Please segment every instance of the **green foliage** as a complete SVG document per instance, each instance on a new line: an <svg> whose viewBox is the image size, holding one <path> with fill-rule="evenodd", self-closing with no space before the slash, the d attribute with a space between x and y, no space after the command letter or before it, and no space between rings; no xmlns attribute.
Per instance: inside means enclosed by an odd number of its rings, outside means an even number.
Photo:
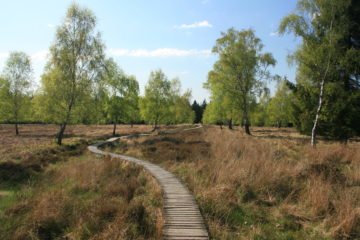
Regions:
<svg viewBox="0 0 360 240"><path fill-rule="evenodd" d="M10 117L10 113L11 105L9 100L10 100L9 82L4 79L0 77L0 122L8 120Z"/></svg>
<svg viewBox="0 0 360 240"><path fill-rule="evenodd" d="M207 124L224 124L231 119L232 122L237 123L241 123L241 118L242 114L240 110L235 108L234 104L230 98L221 98L219 95L218 98L212 100L207 106L205 110L203 118L203 122Z"/></svg>
<svg viewBox="0 0 360 240"><path fill-rule="evenodd" d="M267 109L266 108L268 117L267 121L267 125L275 126L280 127L284 126L288 126L291 121L291 115L292 107L291 109L292 96L293 98L291 91L286 84L286 79L282 80L278 83L278 85L277 90L274 97L270 99Z"/></svg>
<svg viewBox="0 0 360 240"><path fill-rule="evenodd" d="M139 122L140 120L139 98L139 84L135 77L136 76L127 76L127 91L125 95L126 109L126 115L125 122L129 123L133 124L131 123Z"/></svg>
<svg viewBox="0 0 360 240"><path fill-rule="evenodd" d="M171 81L171 88L172 88L171 92L170 113L169 118L166 123L178 124L183 123L192 123L195 117L195 114L191 107L190 103L192 95L190 90L187 90L182 96L181 93L181 85L180 80L176 79L175 79Z"/></svg>
<svg viewBox="0 0 360 240"><path fill-rule="evenodd" d="M145 88L145 95L139 102L141 117L147 122L152 124L156 127L158 123L191 123L194 118L194 113L191 108L190 104L191 92L187 91L185 94L181 95L181 86L180 81L176 79L171 82L160 69L151 73L149 80Z"/></svg>
<svg viewBox="0 0 360 240"><path fill-rule="evenodd" d="M3 77L0 81L0 111L1 115L0 120L5 120L16 124L24 120L28 112L31 89L32 73L31 61L29 56L22 52L11 52L6 62L3 72ZM16 127L16 131L18 135L18 131Z"/></svg>
<svg viewBox="0 0 360 240"><path fill-rule="evenodd" d="M268 110L270 100L270 93L269 89L266 88L262 93L260 96L259 101L258 103L253 103L252 110L252 124L256 126L264 126L268 124L268 114L267 110Z"/></svg>
<svg viewBox="0 0 360 240"><path fill-rule="evenodd" d="M211 101L207 106L203 115L203 123L207 124L211 124L222 123L224 120L224 114L220 105L218 101Z"/></svg>
<svg viewBox="0 0 360 240"><path fill-rule="evenodd" d="M147 122L152 124L156 127L157 124L164 121L169 114L170 114L169 109L171 94L170 95L171 86L171 82L167 78L164 73L160 70L149 73L150 75L149 80L145 88L145 93L144 97L140 99L140 112L143 119Z"/></svg>
<svg viewBox="0 0 360 240"><path fill-rule="evenodd" d="M103 44L101 43L100 34L94 32L96 24L96 19L93 13L88 9L82 8L73 3L68 10L64 23L58 27L54 44L50 49L50 59L47 65L45 72L42 77L42 102L44 103L42 107L48 120L60 124L60 130L58 136L58 143L61 144L62 136L66 126L71 120L73 111L79 110L78 108L83 108L94 88L94 83L99 80L99 76L101 72L104 55L103 52Z"/></svg>
<svg viewBox="0 0 360 240"><path fill-rule="evenodd" d="M302 39L303 43L291 58L298 64L297 81L293 88L294 92L293 111L293 122L302 133L310 133L317 112L321 83L324 82L323 98L320 107L318 132L328 137L340 139L346 139L360 133L358 124L360 100L360 44L360 31L359 25L360 5L359 1L346 0L342 1L298 0L297 12L286 17L282 21L279 28L280 33L291 32Z"/></svg>
<svg viewBox="0 0 360 240"><path fill-rule="evenodd" d="M127 76L117 65L111 58L105 62L105 71L104 76L102 80L104 82L106 94L108 96L105 107L107 114L108 120L115 124L119 122L135 122L138 118L138 106L139 85L134 76Z"/></svg>
<svg viewBox="0 0 360 240"><path fill-rule="evenodd" d="M201 123L203 119L203 115L205 110L207 106L206 100L205 99L201 105L198 104L196 100L194 100L194 101L191 107L192 107L193 112L194 110L195 116L194 123Z"/></svg>
<svg viewBox="0 0 360 240"><path fill-rule="evenodd" d="M267 67L275 65L276 62L270 53L262 53L263 46L260 39L256 37L253 30L248 30L238 31L232 28L225 33L222 33L222 37L218 39L212 51L219 55L219 59L214 65L213 70L209 72L208 79L204 86L211 91L211 101L213 105L207 114L207 120L219 120L223 122L224 118L231 121L235 118L241 116L245 129L246 133L250 134L249 128L250 122L250 111L251 105L255 100L256 95L266 86L264 80L272 78L271 77ZM219 109L220 106L224 109L221 113L213 109ZM216 114L218 116L209 116L210 111L212 115Z"/></svg>

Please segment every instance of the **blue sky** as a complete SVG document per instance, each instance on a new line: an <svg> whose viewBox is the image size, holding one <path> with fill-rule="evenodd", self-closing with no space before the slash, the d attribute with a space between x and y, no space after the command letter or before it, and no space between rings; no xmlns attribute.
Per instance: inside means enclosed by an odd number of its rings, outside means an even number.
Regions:
<svg viewBox="0 0 360 240"><path fill-rule="evenodd" d="M299 42L292 36L277 36L276 31L281 18L293 11L297 0L150 0L134 0L130 1L108 0L77 0L76 2L91 9L96 15L98 22L97 29L101 32L103 40L106 45L108 57L113 57L127 74L135 75L139 81L142 93L151 71L161 68L169 78L180 77L183 89L192 89L194 99L201 100L209 97L209 93L202 86L217 57L210 52L221 32L231 27L241 30L250 28L254 29L265 45L264 50L272 53L278 62L276 67L270 70L275 74L285 75L294 82L296 68L287 66L287 55L295 49ZM74 1L68 0L57 1L53 0L14 0L8 1L0 0L0 69L2 69L7 56L10 51L23 51L31 56L34 70L34 81L38 83L46 60L47 52L54 39L56 27L62 23L68 7Z"/></svg>

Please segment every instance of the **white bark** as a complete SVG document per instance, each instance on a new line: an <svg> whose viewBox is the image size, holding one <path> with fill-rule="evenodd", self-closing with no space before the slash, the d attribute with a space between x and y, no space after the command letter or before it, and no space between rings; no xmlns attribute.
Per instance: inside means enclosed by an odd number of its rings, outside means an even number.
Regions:
<svg viewBox="0 0 360 240"><path fill-rule="evenodd" d="M319 120L320 113L323 105L324 89L325 81L327 77L329 71L331 59L331 51L329 51L329 54L327 64L322 80L320 84L320 88L319 101L317 110L314 123L312 130L311 140L311 144L314 148L316 145L316 133ZM333 19L330 24L329 33L330 34L329 45L331 47L332 40L331 37L331 33L333 25Z"/></svg>

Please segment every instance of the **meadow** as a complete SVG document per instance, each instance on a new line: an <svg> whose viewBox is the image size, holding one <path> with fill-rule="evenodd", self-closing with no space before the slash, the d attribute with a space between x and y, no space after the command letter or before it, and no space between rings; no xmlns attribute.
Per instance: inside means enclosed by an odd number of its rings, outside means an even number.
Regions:
<svg viewBox="0 0 360 240"><path fill-rule="evenodd" d="M107 157L99 158L86 151L86 146L92 142L107 138L112 134L112 126L87 126L79 125L71 126L66 133L66 138L63 146L56 145L53 134L57 128L53 125L25 125L20 128L21 136L15 136L11 125L1 125L0 172L0 239L107 239L111 238L120 239L159 239L161 232L162 219L161 208L162 204L161 191L155 180L140 167ZM122 126L117 129L125 134L147 131L149 127L143 126Z"/></svg>
<svg viewBox="0 0 360 240"><path fill-rule="evenodd" d="M92 1L86 7L76 1L58 1L58 5L43 3L24 5L20 13L18 4L4 4L3 34L0 61L0 239L42 240L57 239L209 239L241 239L272 240L311 239L360 240L360 0L299 0L276 4L268 1L202 1L141 2L108 4Z"/></svg>
<svg viewBox="0 0 360 240"><path fill-rule="evenodd" d="M246 136L241 129L230 130L212 126L206 126L202 129L172 134L163 134L129 140L111 150L138 157L161 165L178 176L195 195L213 239L360 239L360 150L358 141L351 141L346 145L335 142L322 140L315 149L310 146L308 137L300 135L294 129L262 128L253 128L253 136Z"/></svg>
<svg viewBox="0 0 360 240"><path fill-rule="evenodd" d="M309 138L289 128L252 128L253 136L247 136L238 126L233 130L221 129L217 126L209 126L189 131L180 131L187 126L162 126L149 136L129 138L105 148L109 151L121 153L156 163L175 174L193 193L201 211L212 239L360 239L360 143L356 138L345 144L321 139L316 148L310 147ZM12 126L1 124L0 175L0 239L110 239L157 239L161 238L162 220L162 192L156 180L140 167L109 157L97 157L86 150L87 145L111 137L112 125L75 125L68 128L63 146L56 145L54 139L55 125L25 125L21 127L21 136L15 137ZM120 134L149 132L152 127L143 125L120 125L118 130Z"/></svg>

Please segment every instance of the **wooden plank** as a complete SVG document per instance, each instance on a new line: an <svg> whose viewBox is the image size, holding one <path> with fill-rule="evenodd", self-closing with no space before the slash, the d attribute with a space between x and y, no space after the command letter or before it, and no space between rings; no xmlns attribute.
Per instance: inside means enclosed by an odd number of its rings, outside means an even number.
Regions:
<svg viewBox="0 0 360 240"><path fill-rule="evenodd" d="M143 160L124 155L111 153L102 151L98 147L118 140L122 138L129 138L135 135L130 135L117 138L111 138L104 142L97 143L88 147L89 151L99 155L109 155L112 157L136 163L142 166L152 174L157 180L162 188L164 201L163 212L164 217L163 236L164 239L179 240L192 239L196 240L209 239L208 233L204 223L204 221L194 198L187 188L171 173L165 170L159 166ZM147 136L144 134L140 136ZM198 127L192 129L198 129Z"/></svg>

